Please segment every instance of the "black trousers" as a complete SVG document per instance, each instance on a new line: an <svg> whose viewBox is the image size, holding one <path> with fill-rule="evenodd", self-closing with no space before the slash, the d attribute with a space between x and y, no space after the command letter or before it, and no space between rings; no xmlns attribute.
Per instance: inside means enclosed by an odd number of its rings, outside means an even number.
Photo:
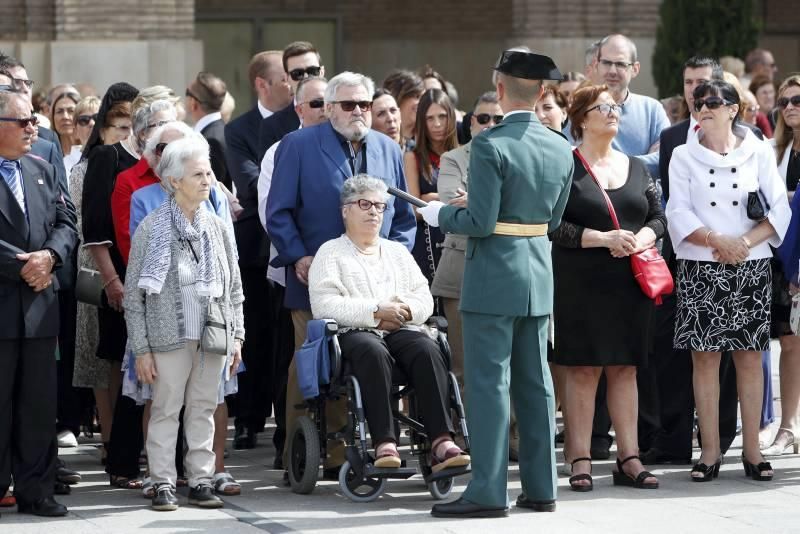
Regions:
<svg viewBox="0 0 800 534"><path fill-rule="evenodd" d="M245 330L247 334L247 339L243 346L242 357L247 370L238 376L238 392L232 408L236 415L235 424L237 429L247 428L254 432L263 432L267 417L271 414L272 400L276 397L273 388L273 377L275 366L273 348L273 326L270 320L273 303L272 288L266 277L266 267L261 265L245 264L240 262L242 285L245 300L243 305Z"/></svg>
<svg viewBox="0 0 800 534"><path fill-rule="evenodd" d="M364 331L351 331L340 336L340 344L343 356L351 363L351 371L359 382L367 421L374 446L388 440L396 442L398 438L393 424L391 394L392 386L392 368L397 365L414 387L420 418L429 437L433 439L442 434L454 432L449 413L447 372L443 357L436 342L422 332L401 329L381 338L375 333Z"/></svg>
<svg viewBox="0 0 800 534"><path fill-rule="evenodd" d="M692 435L694 423L694 402L692 378L693 369L691 351L673 348L673 340L676 299L674 295L664 298L663 304L655 309L656 322L654 346L648 369L650 387L645 393L640 387L640 402L650 403L659 414L660 426L649 446L658 448L662 453L678 458L690 458L692 453ZM735 369L730 353L723 353L720 366L720 391L719 410L720 440L722 452L726 453L736 435L738 400Z"/></svg>
<svg viewBox="0 0 800 534"><path fill-rule="evenodd" d="M77 305L73 291L60 291L58 295L59 301L59 316L60 324L58 340L59 358L57 364L57 431L69 430L77 436L80 430L81 418L86 412L87 406L91 404L91 392L86 388L77 388L72 385L74 367Z"/></svg>
<svg viewBox="0 0 800 534"><path fill-rule="evenodd" d="M134 400L123 395L120 389L118 393L114 411L106 468L106 472L113 476L132 478L138 477L140 472L139 458L143 445L143 437L142 420L144 407L137 405Z"/></svg>
<svg viewBox="0 0 800 534"><path fill-rule="evenodd" d="M285 289L277 284L271 286L271 320L269 325L272 330L272 354L275 355L271 359L273 365L270 373L272 398L271 403L274 408L275 419L277 427L272 440L276 450L276 458L282 454L286 435L286 398L288 375L289 368L294 354L294 329L290 311L283 306Z"/></svg>
<svg viewBox="0 0 800 534"><path fill-rule="evenodd" d="M13 476L16 496L19 503L32 502L52 495L55 481L55 463L57 452L55 435L56 407L56 364L55 359L56 337L47 338L0 340L0 495L4 494L10 485Z"/></svg>

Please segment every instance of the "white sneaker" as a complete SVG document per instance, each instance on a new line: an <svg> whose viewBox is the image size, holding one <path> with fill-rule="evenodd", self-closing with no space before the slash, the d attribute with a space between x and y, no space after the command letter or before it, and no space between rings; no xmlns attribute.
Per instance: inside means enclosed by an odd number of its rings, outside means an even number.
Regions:
<svg viewBox="0 0 800 534"><path fill-rule="evenodd" d="M72 432L68 430L64 430L57 435L57 446L60 448L73 448L78 446L77 440L75 436Z"/></svg>

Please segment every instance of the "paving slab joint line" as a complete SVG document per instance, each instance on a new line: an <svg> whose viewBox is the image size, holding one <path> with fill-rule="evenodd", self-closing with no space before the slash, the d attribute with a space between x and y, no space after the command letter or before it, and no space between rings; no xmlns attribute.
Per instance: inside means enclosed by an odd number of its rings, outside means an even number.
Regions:
<svg viewBox="0 0 800 534"><path fill-rule="evenodd" d="M280 534L290 532L296 532L295 530L281 523L274 521L269 518L252 511L233 503L229 499L222 499L225 503L225 507L220 510L238 521L273 534Z"/></svg>

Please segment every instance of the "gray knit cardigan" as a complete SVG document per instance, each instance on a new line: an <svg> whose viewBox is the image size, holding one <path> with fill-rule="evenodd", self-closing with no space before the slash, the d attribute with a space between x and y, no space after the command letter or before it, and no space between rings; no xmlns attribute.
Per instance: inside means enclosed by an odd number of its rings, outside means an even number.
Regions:
<svg viewBox="0 0 800 534"><path fill-rule="evenodd" d="M137 286L145 258L155 214L154 210L142 220L134 235L126 275L124 305L129 344L135 355L166 352L177 350L185 344L185 331L177 264L179 244L173 231L171 263L162 291L158 294L148 294ZM243 296L241 280L233 237L226 234L229 230L220 218L213 214L213 229L210 233L213 254L224 276L222 300L226 323L234 326L229 332L229 346L233 347L233 337L244 340L243 311Z"/></svg>

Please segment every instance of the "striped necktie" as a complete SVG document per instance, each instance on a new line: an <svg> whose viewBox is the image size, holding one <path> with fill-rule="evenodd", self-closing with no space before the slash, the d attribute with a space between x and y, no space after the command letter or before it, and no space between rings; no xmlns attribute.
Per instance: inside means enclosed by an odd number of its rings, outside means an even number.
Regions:
<svg viewBox="0 0 800 534"><path fill-rule="evenodd" d="M16 161L8 160L2 160L0 163L0 173L18 202L23 214L26 211L20 175L18 171L18 165Z"/></svg>

